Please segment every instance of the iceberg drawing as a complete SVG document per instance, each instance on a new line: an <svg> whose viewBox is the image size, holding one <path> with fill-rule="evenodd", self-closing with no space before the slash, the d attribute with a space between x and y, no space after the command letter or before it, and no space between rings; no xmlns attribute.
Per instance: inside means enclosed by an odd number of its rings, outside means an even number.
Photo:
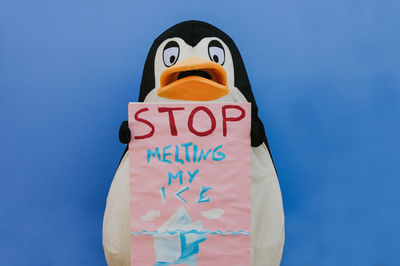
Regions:
<svg viewBox="0 0 400 266"><path fill-rule="evenodd" d="M199 251L199 243L200 243L206 240L206 235L203 231L202 224L200 220L193 222L192 220L184 208L180 207L166 222L157 229L157 233L153 235L156 258L155 266L163 266L180 264L184 264L190 266L197 266L197 255Z"/></svg>

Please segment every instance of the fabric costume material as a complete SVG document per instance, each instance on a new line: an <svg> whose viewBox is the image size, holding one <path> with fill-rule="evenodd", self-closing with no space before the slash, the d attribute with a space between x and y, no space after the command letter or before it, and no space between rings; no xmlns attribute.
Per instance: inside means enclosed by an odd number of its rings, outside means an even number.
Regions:
<svg viewBox="0 0 400 266"><path fill-rule="evenodd" d="M218 63L226 72L226 84L228 91L224 94L213 93L210 89L210 102L251 102L252 106L251 141L251 194L252 224L251 228L252 236L252 266L280 265L284 242L284 217L280 187L266 137L264 127L258 116L258 109L251 88L245 67L238 49L230 37L217 28L207 23L198 21L185 21L174 26L162 33L154 42L150 49L144 67L138 102L165 102L188 101L188 97L194 97L193 101L201 101L203 96L197 91L179 99L180 95L187 93L178 90L178 93L167 93L165 97L160 96L160 91L164 86L165 76L170 67L181 68L183 76L208 76L200 68L210 63ZM130 265L129 190L129 153L126 149L122 157L109 191L103 224L103 246L108 265L114 266L121 265ZM121 142L129 144L130 132L126 121L121 124L119 135ZM171 47L172 54L165 53ZM193 70L190 66L196 66ZM223 81L217 81L222 85Z"/></svg>

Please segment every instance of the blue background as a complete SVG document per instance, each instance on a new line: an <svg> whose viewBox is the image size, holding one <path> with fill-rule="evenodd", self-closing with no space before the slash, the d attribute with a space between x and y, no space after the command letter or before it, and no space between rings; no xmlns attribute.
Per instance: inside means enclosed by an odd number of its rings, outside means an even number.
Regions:
<svg viewBox="0 0 400 266"><path fill-rule="evenodd" d="M400 70L400 0L283 0L246 2L242 1L94 1L82 0L56 1L0 0L0 115L1 132L0 241L0 265L105 265L101 241L102 221L107 193L124 147L118 140L119 125L127 116L127 102L136 100L145 58L153 40L165 29L183 20L196 19L207 21L227 32L235 41L243 56L260 110L260 115L266 127L282 190L286 217L286 242L282 265L400 265L399 253L400 152L399 138Z"/></svg>

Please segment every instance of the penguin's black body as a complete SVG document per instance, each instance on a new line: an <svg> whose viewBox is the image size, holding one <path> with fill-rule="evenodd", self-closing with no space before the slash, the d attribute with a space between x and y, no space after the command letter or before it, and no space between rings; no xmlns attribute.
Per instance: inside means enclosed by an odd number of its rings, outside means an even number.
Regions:
<svg viewBox="0 0 400 266"><path fill-rule="evenodd" d="M225 69L227 78L226 86L229 92L221 96L213 96L212 101L235 102L251 102L252 112L251 127L252 165L252 266L265 265L279 265L282 253L284 241L284 220L281 195L274 164L272 159L263 124L258 116L258 110L245 67L238 49L232 39L226 34L217 28L207 23L193 20L179 23L163 32L152 44L145 63L138 101L147 102L188 101L185 99L180 99L178 94L165 94L160 93L163 86L163 75L174 67L190 61L191 56L195 55L198 60L197 66L208 63L221 66ZM126 148L119 165L109 192L103 227L103 243L108 265L129 265L130 250L125 248L129 243L129 170L127 165L128 149ZM124 121L120 127L119 138L122 143L129 143L131 137L127 121ZM194 67L195 71L187 72L186 75L204 72L198 67ZM115 234L122 236L116 238ZM196 98L192 100L200 100Z"/></svg>

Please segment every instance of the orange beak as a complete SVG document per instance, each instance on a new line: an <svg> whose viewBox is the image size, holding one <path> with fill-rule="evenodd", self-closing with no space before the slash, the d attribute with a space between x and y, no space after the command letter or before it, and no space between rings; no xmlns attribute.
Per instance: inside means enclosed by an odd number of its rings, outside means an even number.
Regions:
<svg viewBox="0 0 400 266"><path fill-rule="evenodd" d="M168 68L162 72L160 79L160 87L157 91L157 95L165 98L177 100L206 101L217 99L229 93L229 89L227 85L227 78L225 69L220 65L209 60L195 57L191 57L180 62L173 66Z"/></svg>

